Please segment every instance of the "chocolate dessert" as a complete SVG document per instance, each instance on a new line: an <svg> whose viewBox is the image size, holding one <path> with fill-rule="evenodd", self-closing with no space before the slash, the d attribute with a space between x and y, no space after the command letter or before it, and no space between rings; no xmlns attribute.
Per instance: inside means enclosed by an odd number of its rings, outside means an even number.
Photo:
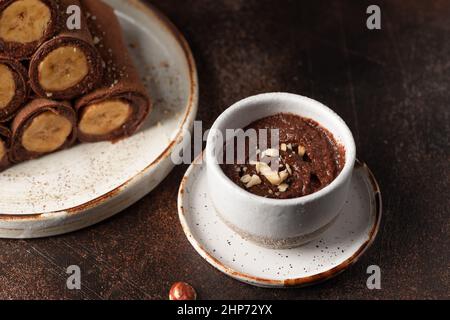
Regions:
<svg viewBox="0 0 450 320"><path fill-rule="evenodd" d="M29 58L43 42L50 38L58 31L60 16L58 9L58 2L55 0L2 0L0 3L0 51L4 54L10 57L21 60Z"/></svg>
<svg viewBox="0 0 450 320"><path fill-rule="evenodd" d="M9 157L8 157L10 141L10 135L11 137L10 131L6 127L0 126L0 172L8 168L10 165Z"/></svg>
<svg viewBox="0 0 450 320"><path fill-rule="evenodd" d="M20 111L15 118L12 124L12 134L10 156L10 160L15 163L37 158L50 153L70 147L75 141L76 137L76 115L71 105L66 102L58 102L45 99L34 99Z"/></svg>
<svg viewBox="0 0 450 320"><path fill-rule="evenodd" d="M151 105L149 97L136 68L128 52L119 22L112 8L100 1L84 0L80 2L89 17L89 27L96 41L98 49L105 64L105 74L99 88L77 100L75 108L78 113L78 122L79 140L83 142L114 141L130 136L135 133L145 120L150 110Z"/></svg>
<svg viewBox="0 0 450 320"><path fill-rule="evenodd" d="M118 18L111 7L99 0L0 0L0 115L0 172L13 164L37 158L70 147L76 142L116 141L133 135L143 123L150 111L151 102L137 69L131 60Z"/></svg>
<svg viewBox="0 0 450 320"><path fill-rule="evenodd" d="M24 66L18 61L4 56L0 56L0 88L1 86L0 95L0 122L6 122L12 119L18 111L28 99L29 88L27 72Z"/></svg>
<svg viewBox="0 0 450 320"><path fill-rule="evenodd" d="M300 197L314 193L330 184L339 174L344 166L345 158L345 151L335 140L331 133L314 121L293 114L281 113L252 122L244 131L251 129L257 130L258 142L257 150L251 153L248 138L245 144L245 164L238 164L236 149L234 164L223 164L222 168L224 172L231 180L244 189L256 195L268 198L283 199L288 199ZM270 129L279 129L279 146L271 146L270 135ZM261 138L267 139L267 149L259 150ZM268 137L260 137L259 129L269 129ZM237 139L234 140L235 146L237 145ZM250 155L256 154L256 158Z"/></svg>
<svg viewBox="0 0 450 320"><path fill-rule="evenodd" d="M33 55L30 63L29 72L30 82L34 92L39 96L44 98L65 100L75 98L87 93L96 87L101 78L103 73L102 62L98 52L94 45L94 41L89 30L84 14L81 14L81 22L80 29L69 30L66 22L67 18L62 19L59 31L52 39L44 43ZM61 13L66 12L67 8L72 5L80 7L80 2L77 0L60 0L59 9Z"/></svg>

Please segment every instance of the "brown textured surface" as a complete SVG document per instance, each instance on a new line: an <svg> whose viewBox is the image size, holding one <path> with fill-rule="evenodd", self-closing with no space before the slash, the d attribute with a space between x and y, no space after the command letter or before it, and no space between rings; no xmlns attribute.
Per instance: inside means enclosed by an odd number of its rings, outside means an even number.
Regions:
<svg viewBox="0 0 450 320"><path fill-rule="evenodd" d="M384 197L384 214L379 235L373 246L358 263L336 278L315 287L291 290L273 290L254 288L226 277L208 265L189 245L178 222L176 206L177 190L186 166L179 167L150 195L118 216L89 229L56 238L28 241L0 240L0 298L120 298L167 299L170 286L177 281L186 281L193 285L202 299L265 298L281 299L406 298L450 298L450 228L448 212L449 168L449 152L450 44L447 40L450 29L450 3L446 1L398 1L380 2L383 15L383 30L370 32L365 27L365 6L356 2L248 0L221 1L199 0L182 2L174 0L153 1L183 32L191 45L198 64L201 90L199 119L204 120L204 128L209 127L222 110L239 99L260 92L281 90L299 93L315 98L334 108L347 122L355 134L359 158L367 162L379 180ZM66 267L77 263L82 269L82 291L66 290ZM382 272L382 290L372 292L366 288L366 268L373 264L380 265Z"/></svg>

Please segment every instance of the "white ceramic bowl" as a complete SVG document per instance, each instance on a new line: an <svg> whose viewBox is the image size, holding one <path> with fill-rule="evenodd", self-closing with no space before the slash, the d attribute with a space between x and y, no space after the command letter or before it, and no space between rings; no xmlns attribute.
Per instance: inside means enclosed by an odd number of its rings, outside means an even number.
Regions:
<svg viewBox="0 0 450 320"><path fill-rule="evenodd" d="M336 219L346 200L354 166L356 154L355 143L351 132L343 120L333 111L324 105L307 97L286 93L268 93L250 97L238 102L226 110L215 122L208 137L206 151L207 172L209 188L209 194L217 212L227 225L243 237L266 247L277 248L289 248L304 244L319 236ZM313 194L293 199L271 199L258 196L243 189L230 180L224 173L218 163L220 152L214 152L222 149L222 139L218 139L219 134L225 135L225 130L244 128L256 120L279 113L291 113L314 120L332 133L338 144L342 145L345 150L345 162L343 170L331 184Z"/></svg>

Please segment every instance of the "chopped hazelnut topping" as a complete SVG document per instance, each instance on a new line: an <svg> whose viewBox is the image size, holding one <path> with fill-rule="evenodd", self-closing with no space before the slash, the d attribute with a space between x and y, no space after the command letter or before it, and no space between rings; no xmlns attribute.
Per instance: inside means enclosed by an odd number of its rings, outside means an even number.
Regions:
<svg viewBox="0 0 450 320"><path fill-rule="evenodd" d="M273 171L267 163L262 162L258 162L257 164L256 162L256 171L266 177L272 185L279 185L285 181L289 176L289 174L287 170L281 171L282 172Z"/></svg>
<svg viewBox="0 0 450 320"><path fill-rule="evenodd" d="M262 183L262 182L259 176L257 175L253 175L248 183L246 184L246 188L250 188L256 185L258 185Z"/></svg>
<svg viewBox="0 0 450 320"><path fill-rule="evenodd" d="M257 162L254 164L256 168L255 168L258 174L259 172L260 174L261 169L263 165L267 165L265 163L261 162Z"/></svg>
<svg viewBox="0 0 450 320"><path fill-rule="evenodd" d="M339 150L339 146L330 133L313 120L290 114L281 113L257 120L241 130L257 130L275 128L281 130L277 141L269 141L258 132L256 143L246 141L243 157L244 162L220 165L226 175L241 188L261 197L287 199L293 199L315 193L331 183L340 173L345 162L345 155ZM259 185L253 186L253 181L262 180ZM233 170L237 167L242 168L238 174ZM255 154L256 149L259 153ZM246 172L245 167L249 168ZM243 178L243 182L239 179Z"/></svg>
<svg viewBox="0 0 450 320"><path fill-rule="evenodd" d="M281 182L280 183L284 182L289 176L289 174L287 170L283 170L285 171L281 171L279 174Z"/></svg>
<svg viewBox="0 0 450 320"><path fill-rule="evenodd" d="M286 169L291 176L292 174L292 170L289 164L286 163Z"/></svg>
<svg viewBox="0 0 450 320"><path fill-rule="evenodd" d="M302 188L302 192L305 193L306 191L306 185L303 185Z"/></svg>
<svg viewBox="0 0 450 320"><path fill-rule="evenodd" d="M285 183L282 184L278 186L278 190L283 193L284 192L286 192L289 187L289 185Z"/></svg>
<svg viewBox="0 0 450 320"><path fill-rule="evenodd" d="M268 149L263 152L261 156L263 157L267 156L272 157L278 157L279 155L279 150L275 149L271 148L273 149Z"/></svg>
<svg viewBox="0 0 450 320"><path fill-rule="evenodd" d="M242 175L241 179L240 179L242 183L246 184L250 182L251 180L251 176L247 174L243 176Z"/></svg>
<svg viewBox="0 0 450 320"><path fill-rule="evenodd" d="M272 185L277 185L281 183L281 180L279 175L278 174L278 173L272 171L272 172L263 173L263 174L269 181Z"/></svg>
<svg viewBox="0 0 450 320"><path fill-rule="evenodd" d="M298 154L302 157L305 155L306 151L305 147L301 146L299 146L298 149Z"/></svg>

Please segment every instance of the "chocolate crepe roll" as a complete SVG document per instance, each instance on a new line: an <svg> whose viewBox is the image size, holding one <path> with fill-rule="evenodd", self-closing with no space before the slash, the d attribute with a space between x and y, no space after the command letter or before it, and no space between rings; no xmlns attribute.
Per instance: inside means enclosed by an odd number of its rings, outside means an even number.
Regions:
<svg viewBox="0 0 450 320"><path fill-rule="evenodd" d="M119 22L112 8L100 1L83 0L82 5L89 16L88 21L90 29L98 44L98 48L105 64L105 74L101 88L97 89L78 100L75 105L78 115L78 139L83 142L116 141L134 134L142 124L150 111L151 103L141 79L131 59L124 40Z"/></svg>
<svg viewBox="0 0 450 320"><path fill-rule="evenodd" d="M71 106L68 102L58 102L39 98L32 101L21 110L14 119L12 125L12 132L10 156L10 160L14 163L20 162L36 158L68 147L72 145L76 138L76 114Z"/></svg>
<svg viewBox="0 0 450 320"><path fill-rule="evenodd" d="M9 151L10 141L10 135L11 137L10 131L6 127L0 126L0 172L4 170L10 166L9 155L8 156Z"/></svg>
<svg viewBox="0 0 450 320"><path fill-rule="evenodd" d="M52 37L56 32L58 27L59 17L57 6L57 1L53 0L0 0L0 50L3 54L20 60L30 57L42 43Z"/></svg>
<svg viewBox="0 0 450 320"><path fill-rule="evenodd" d="M27 100L29 90L27 72L20 62L9 58L0 56L0 122L6 122L13 118L20 107L22 107Z"/></svg>
<svg viewBox="0 0 450 320"><path fill-rule="evenodd" d="M103 68L101 59L94 45L93 40L88 28L84 14L82 12L81 17L81 29L69 30L67 26L67 20L69 16L65 14L60 30L56 36L42 45L33 56L30 63L29 72L31 87L38 96L58 100L70 100L88 92L95 88L102 77ZM59 11L65 13L68 7L72 5L80 6L79 0L60 0Z"/></svg>

